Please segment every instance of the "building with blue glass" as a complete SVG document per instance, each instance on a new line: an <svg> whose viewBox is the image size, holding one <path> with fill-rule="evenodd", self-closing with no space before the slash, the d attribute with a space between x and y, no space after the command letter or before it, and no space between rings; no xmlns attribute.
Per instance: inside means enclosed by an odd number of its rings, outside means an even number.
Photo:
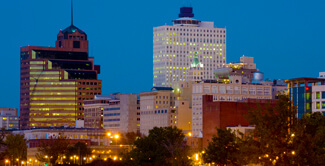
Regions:
<svg viewBox="0 0 325 166"><path fill-rule="evenodd" d="M321 112L324 116L325 114L325 79L319 78L310 78L304 77L302 78L298 78L290 79L285 81L288 85L288 89L290 98L292 101L294 106L296 106L298 111L297 113L297 117L300 118L306 113Z"/></svg>

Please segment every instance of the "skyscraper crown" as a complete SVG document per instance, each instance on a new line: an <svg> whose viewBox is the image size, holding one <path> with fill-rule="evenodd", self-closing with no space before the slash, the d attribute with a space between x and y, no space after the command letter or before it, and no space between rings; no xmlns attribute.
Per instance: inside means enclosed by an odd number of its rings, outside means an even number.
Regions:
<svg viewBox="0 0 325 166"><path fill-rule="evenodd" d="M182 7L181 6L180 11L179 17L190 17L190 18L194 17L193 10L193 8L191 7Z"/></svg>

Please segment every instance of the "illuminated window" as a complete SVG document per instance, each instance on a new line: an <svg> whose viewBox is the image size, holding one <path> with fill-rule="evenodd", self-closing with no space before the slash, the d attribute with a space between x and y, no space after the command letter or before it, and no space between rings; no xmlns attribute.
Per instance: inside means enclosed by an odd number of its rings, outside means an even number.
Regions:
<svg viewBox="0 0 325 166"><path fill-rule="evenodd" d="M320 102L316 102L316 109L320 109Z"/></svg>

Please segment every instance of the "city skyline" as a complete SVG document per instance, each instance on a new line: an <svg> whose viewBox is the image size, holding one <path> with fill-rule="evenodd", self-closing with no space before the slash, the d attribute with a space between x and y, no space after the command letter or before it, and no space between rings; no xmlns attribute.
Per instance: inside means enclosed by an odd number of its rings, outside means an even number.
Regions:
<svg viewBox="0 0 325 166"><path fill-rule="evenodd" d="M224 1L215 2L211 1L191 1L195 18L204 21L213 21L217 27L222 28L227 27L227 63L238 61L239 57L243 55L254 57L258 68L264 73L265 77L273 79L277 78L286 79L300 77L317 77L319 72L325 70L321 66L321 55L325 53L321 48L325 43L322 39L325 35L321 30L325 23L321 21L325 13L321 8L321 3L306 4L305 1L291 1L284 2L280 1L264 2L257 1L247 2L238 1L234 2ZM140 3L132 1L114 3L94 1L79 0L74 2L74 22L76 26L87 32L89 39L89 55L95 57L95 63L102 66L102 71L99 77L103 82L103 94L116 92L129 93L138 93L148 91L152 86L152 28L164 25L172 25L172 20L178 18L179 8L183 6L181 0L175 3L169 0L154 4L149 1ZM54 46L57 34L60 30L70 25L70 1L53 1L47 2L38 0L30 2L22 1L14 2L8 1L1 8L2 21L7 25L0 27L3 34L1 44L5 63L0 68L3 77L0 90L1 96L0 107L19 108L19 52L20 46ZM10 72L5 71L10 68Z"/></svg>

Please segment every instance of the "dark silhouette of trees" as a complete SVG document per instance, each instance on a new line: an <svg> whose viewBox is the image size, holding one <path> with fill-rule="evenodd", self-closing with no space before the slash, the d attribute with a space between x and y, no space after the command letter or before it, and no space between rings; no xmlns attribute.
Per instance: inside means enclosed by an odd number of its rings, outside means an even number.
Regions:
<svg viewBox="0 0 325 166"><path fill-rule="evenodd" d="M24 138L24 134L8 134L6 137L5 144L7 147L6 151L5 152L5 156L6 156L11 159L12 164L17 162L19 164L20 161L25 160L26 160L27 154L27 148L26 139ZM18 160L18 161L16 160L17 158Z"/></svg>
<svg viewBox="0 0 325 166"><path fill-rule="evenodd" d="M39 161L49 163L51 163L53 166L61 155L62 156L67 153L69 142L69 140L61 135L60 135L56 137L51 137L50 139L42 140L39 148L38 149L38 153L36 153L36 157Z"/></svg>
<svg viewBox="0 0 325 166"><path fill-rule="evenodd" d="M185 136L182 132L183 131L174 127L156 127L149 131L149 135L142 138L136 140L134 143L135 148L129 152L125 153L123 158L125 158L124 163L126 165L177 165L181 166L190 164L190 160L188 158L189 154L189 148L184 140Z"/></svg>
<svg viewBox="0 0 325 166"><path fill-rule="evenodd" d="M313 113L305 113L301 120L296 117L297 109L291 105L292 103L287 95L279 95L279 99L274 106L270 105L264 109L260 107L249 111L247 118L250 124L255 125L255 130L250 133L251 137L241 138L236 137L230 130L218 129L218 137L214 136L206 149L206 153L203 157L206 162L214 162L217 164L243 165L248 164L275 165L283 166L290 165L325 165L325 118L319 112Z"/></svg>

